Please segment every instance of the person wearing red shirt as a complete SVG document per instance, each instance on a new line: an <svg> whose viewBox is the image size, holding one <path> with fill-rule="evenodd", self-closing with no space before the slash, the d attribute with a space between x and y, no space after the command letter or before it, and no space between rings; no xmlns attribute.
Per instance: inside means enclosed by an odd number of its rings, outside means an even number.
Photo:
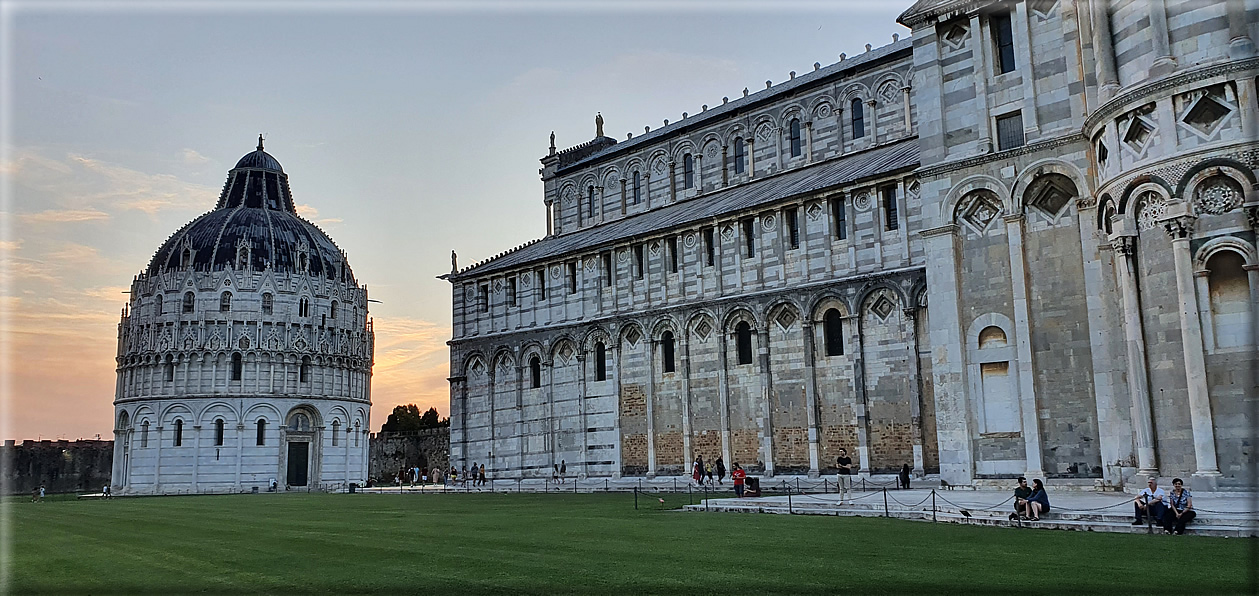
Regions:
<svg viewBox="0 0 1259 596"><path fill-rule="evenodd" d="M735 495L740 498L743 497L744 491L744 484L746 476L746 472L742 468L736 461L731 476L733 480Z"/></svg>

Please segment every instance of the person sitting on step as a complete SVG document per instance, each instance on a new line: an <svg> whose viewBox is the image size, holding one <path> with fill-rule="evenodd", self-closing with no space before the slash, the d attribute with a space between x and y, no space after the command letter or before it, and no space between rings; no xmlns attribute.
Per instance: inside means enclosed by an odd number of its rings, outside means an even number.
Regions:
<svg viewBox="0 0 1259 596"><path fill-rule="evenodd" d="M1040 479L1034 479L1032 494L1027 498L1026 505L1027 516L1033 521L1039 521L1041 513L1046 513L1050 511L1050 506L1044 486Z"/></svg>
<svg viewBox="0 0 1259 596"><path fill-rule="evenodd" d="M1151 517L1154 523L1161 523L1165 508L1165 492L1157 486L1157 476L1149 476L1147 482L1147 486L1134 500L1134 506L1135 518L1131 525L1141 525L1145 523L1144 517L1147 515Z"/></svg>
<svg viewBox="0 0 1259 596"><path fill-rule="evenodd" d="M1183 481L1176 477L1173 481L1173 489L1168 498L1168 506L1163 515L1162 521L1166 533L1171 534L1183 535L1186 525L1196 517L1196 513L1193 508L1191 492L1183 488Z"/></svg>
<svg viewBox="0 0 1259 596"><path fill-rule="evenodd" d="M1018 485L1014 490L1014 505L1015 513L1010 515L1010 520L1015 521L1020 517L1028 517L1027 504L1027 498L1031 496L1032 492L1032 488L1028 486L1027 481L1025 477L1020 476L1017 480Z"/></svg>

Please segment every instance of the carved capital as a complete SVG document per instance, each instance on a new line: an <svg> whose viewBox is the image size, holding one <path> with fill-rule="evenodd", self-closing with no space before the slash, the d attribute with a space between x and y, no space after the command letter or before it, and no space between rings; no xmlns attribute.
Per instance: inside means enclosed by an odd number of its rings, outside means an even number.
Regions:
<svg viewBox="0 0 1259 596"><path fill-rule="evenodd" d="M1137 236L1133 235L1125 235L1121 236L1115 236L1110 239L1110 244L1116 254L1127 257L1135 253L1137 242Z"/></svg>
<svg viewBox="0 0 1259 596"><path fill-rule="evenodd" d="M1243 207L1249 224L1252 230L1259 230L1259 204L1250 204Z"/></svg>
<svg viewBox="0 0 1259 596"><path fill-rule="evenodd" d="M1187 215L1181 215L1164 220L1162 223L1166 232L1172 240L1190 239L1193 234L1194 225L1196 221L1196 216Z"/></svg>

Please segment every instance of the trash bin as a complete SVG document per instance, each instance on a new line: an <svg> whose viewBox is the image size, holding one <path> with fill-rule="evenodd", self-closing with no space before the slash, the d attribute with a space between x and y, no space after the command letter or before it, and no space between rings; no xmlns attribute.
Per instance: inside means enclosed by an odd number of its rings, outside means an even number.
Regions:
<svg viewBox="0 0 1259 596"><path fill-rule="evenodd" d="M259 492L259 487L257 486L253 486L251 492L253 494L258 494Z"/></svg>
<svg viewBox="0 0 1259 596"><path fill-rule="evenodd" d="M349 486L349 493L351 494L355 494L357 490L358 486L357 483L350 483Z"/></svg>

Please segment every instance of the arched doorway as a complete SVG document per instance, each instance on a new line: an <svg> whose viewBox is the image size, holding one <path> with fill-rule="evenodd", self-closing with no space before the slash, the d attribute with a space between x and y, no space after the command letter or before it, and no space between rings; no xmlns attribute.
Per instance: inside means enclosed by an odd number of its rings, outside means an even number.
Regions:
<svg viewBox="0 0 1259 596"><path fill-rule="evenodd" d="M281 464L281 472L284 486L289 489L307 488L317 485L321 448L319 441L322 422L316 411L306 406L301 406L289 411L283 428L284 440L283 460Z"/></svg>

